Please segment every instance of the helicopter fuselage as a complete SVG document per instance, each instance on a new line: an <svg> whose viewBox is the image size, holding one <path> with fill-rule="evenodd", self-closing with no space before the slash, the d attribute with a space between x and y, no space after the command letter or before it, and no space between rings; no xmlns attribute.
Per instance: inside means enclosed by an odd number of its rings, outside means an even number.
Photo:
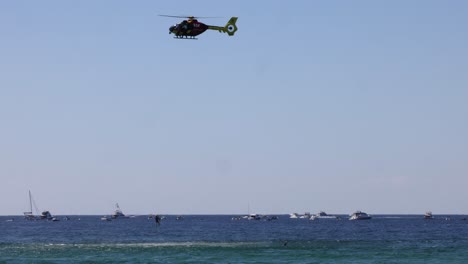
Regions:
<svg viewBox="0 0 468 264"><path fill-rule="evenodd" d="M174 34L175 36L179 38L186 37L194 37L199 35L206 31L208 28L208 26L194 19L195 20L185 20L178 24L174 25L169 28L169 34Z"/></svg>

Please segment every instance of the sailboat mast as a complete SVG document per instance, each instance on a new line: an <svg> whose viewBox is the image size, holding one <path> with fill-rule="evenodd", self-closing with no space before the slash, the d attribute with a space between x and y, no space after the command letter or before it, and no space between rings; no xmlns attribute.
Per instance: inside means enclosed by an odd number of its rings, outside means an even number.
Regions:
<svg viewBox="0 0 468 264"><path fill-rule="evenodd" d="M30 212L32 213L33 212L32 209L32 202L31 193L29 189L29 193L30 207Z"/></svg>

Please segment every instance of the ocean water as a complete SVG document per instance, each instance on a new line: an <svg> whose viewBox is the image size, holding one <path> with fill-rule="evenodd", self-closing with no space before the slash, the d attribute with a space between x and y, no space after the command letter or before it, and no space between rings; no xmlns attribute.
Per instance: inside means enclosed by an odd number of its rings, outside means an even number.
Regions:
<svg viewBox="0 0 468 264"><path fill-rule="evenodd" d="M28 221L19 216L12 217L4 216L0 217L0 263L468 263L468 221L459 215L437 216L431 220L424 220L421 215L406 216L390 215L376 215L371 220L349 221L344 215L342 220L324 220L289 219L289 215L279 215L277 220L268 221L260 220L230 220L234 216L218 215L189 215L178 221L175 216L166 216L160 226L146 216L108 221L101 221L99 216L71 216L69 221L62 220L57 222L45 221Z"/></svg>

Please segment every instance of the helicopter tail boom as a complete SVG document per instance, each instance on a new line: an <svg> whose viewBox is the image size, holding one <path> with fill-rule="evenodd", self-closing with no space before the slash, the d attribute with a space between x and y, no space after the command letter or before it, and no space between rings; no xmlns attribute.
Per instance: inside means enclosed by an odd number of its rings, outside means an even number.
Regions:
<svg viewBox="0 0 468 264"><path fill-rule="evenodd" d="M236 24L238 17L232 17L227 23L224 27L214 26L208 26L208 29L214 30L218 30L219 32L223 32L228 34L229 36L233 36L234 34L238 29L236 25Z"/></svg>

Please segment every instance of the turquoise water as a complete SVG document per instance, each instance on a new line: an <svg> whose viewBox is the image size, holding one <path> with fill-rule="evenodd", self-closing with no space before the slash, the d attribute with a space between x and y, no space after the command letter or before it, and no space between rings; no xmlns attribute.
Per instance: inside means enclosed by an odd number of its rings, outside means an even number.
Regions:
<svg viewBox="0 0 468 264"><path fill-rule="evenodd" d="M0 217L0 263L253 263L468 263L468 222L461 216L441 216L431 220L425 220L420 216L376 216L371 220L362 221L289 219L287 215L281 215L277 221L231 220L231 216L214 216L185 216L183 220L176 221L175 216L168 216L159 227L151 220L144 216L107 222L101 221L99 216L73 216L70 221L51 222L47 221L27 221L15 216L13 221L7 221L10 217Z"/></svg>

